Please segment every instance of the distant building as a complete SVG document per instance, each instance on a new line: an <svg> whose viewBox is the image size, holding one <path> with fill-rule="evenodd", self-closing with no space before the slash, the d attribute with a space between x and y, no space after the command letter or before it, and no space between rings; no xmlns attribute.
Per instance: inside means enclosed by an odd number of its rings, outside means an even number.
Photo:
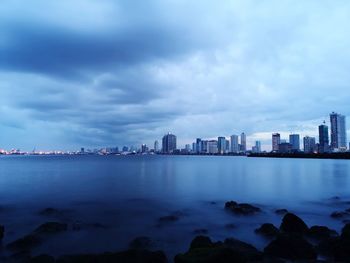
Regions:
<svg viewBox="0 0 350 263"><path fill-rule="evenodd" d="M230 148L230 152L233 153L238 153L239 151L239 146L238 139L239 141L238 135L231 135L230 138L230 144L231 144Z"/></svg>
<svg viewBox="0 0 350 263"><path fill-rule="evenodd" d="M155 153L159 152L159 143L157 139L154 143L154 151Z"/></svg>
<svg viewBox="0 0 350 263"><path fill-rule="evenodd" d="M230 141L226 139L226 142L225 153L229 153L230 149Z"/></svg>
<svg viewBox="0 0 350 263"><path fill-rule="evenodd" d="M304 147L304 152L307 153L312 153L316 151L316 141L314 137L305 136L303 139Z"/></svg>
<svg viewBox="0 0 350 263"><path fill-rule="evenodd" d="M164 134L162 141L162 152L167 154L171 154L175 152L177 148L176 145L176 140L177 140L176 136L170 133L169 133L165 135Z"/></svg>
<svg viewBox="0 0 350 263"><path fill-rule="evenodd" d="M241 135L241 150L242 152L246 152L247 148L246 141L246 136L244 132L242 132Z"/></svg>
<svg viewBox="0 0 350 263"><path fill-rule="evenodd" d="M226 145L226 138L224 137L218 137L218 146L217 144L218 152L219 154L223 154L225 153Z"/></svg>
<svg viewBox="0 0 350 263"><path fill-rule="evenodd" d="M196 153L196 148L197 150L196 143L197 142L193 142L192 145L192 152L195 153Z"/></svg>
<svg viewBox="0 0 350 263"><path fill-rule="evenodd" d="M148 148L147 148L146 144L142 144L141 147L141 152L144 153L148 152Z"/></svg>
<svg viewBox="0 0 350 263"><path fill-rule="evenodd" d="M201 140L202 139L198 138L196 140L196 153L201 153L202 149L201 150L202 146L201 148L202 144L201 146Z"/></svg>
<svg viewBox="0 0 350 263"><path fill-rule="evenodd" d="M208 141L206 140L202 140L201 143L201 152L203 153L207 153L208 151Z"/></svg>
<svg viewBox="0 0 350 263"><path fill-rule="evenodd" d="M186 144L185 147L185 151L186 153L190 153L191 151L191 145L190 144Z"/></svg>
<svg viewBox="0 0 350 263"><path fill-rule="evenodd" d="M272 151L274 152L278 152L279 148L279 145L281 141L280 136L280 134L278 133L273 133L272 136Z"/></svg>
<svg viewBox="0 0 350 263"><path fill-rule="evenodd" d="M255 144L256 145L252 147L252 152L255 153L260 153L261 151L261 142L260 141L256 141Z"/></svg>
<svg viewBox="0 0 350 263"><path fill-rule="evenodd" d="M129 150L129 148L127 146L123 146L122 151L124 152L128 152Z"/></svg>
<svg viewBox="0 0 350 263"><path fill-rule="evenodd" d="M292 150L292 144L285 142L283 142L279 144L278 147L278 152L281 153L290 153Z"/></svg>
<svg viewBox="0 0 350 263"><path fill-rule="evenodd" d="M218 152L218 141L214 140L209 140L208 143L208 153L211 154L217 154Z"/></svg>
<svg viewBox="0 0 350 263"><path fill-rule="evenodd" d="M333 151L344 151L347 149L347 145L346 140L347 142L346 133L346 125L345 116L333 112L330 114L331 134L331 147Z"/></svg>
<svg viewBox="0 0 350 263"><path fill-rule="evenodd" d="M291 151L295 152L300 151L300 135L298 134L290 134L289 137L289 142L291 145Z"/></svg>
<svg viewBox="0 0 350 263"><path fill-rule="evenodd" d="M329 126L325 125L325 121L323 124L318 127L319 133L319 151L320 153L324 153L329 152L329 136L328 127Z"/></svg>

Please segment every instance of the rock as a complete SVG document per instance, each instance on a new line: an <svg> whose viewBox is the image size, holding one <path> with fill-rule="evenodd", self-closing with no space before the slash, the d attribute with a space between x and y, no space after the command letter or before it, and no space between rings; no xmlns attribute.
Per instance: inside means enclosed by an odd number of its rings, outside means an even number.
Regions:
<svg viewBox="0 0 350 263"><path fill-rule="evenodd" d="M55 258L49 255L45 254L42 254L31 258L29 261L29 263L55 263Z"/></svg>
<svg viewBox="0 0 350 263"><path fill-rule="evenodd" d="M170 215L168 216L160 217L159 220L161 222L174 222L179 220L179 217L178 217L174 215Z"/></svg>
<svg viewBox="0 0 350 263"><path fill-rule="evenodd" d="M266 223L262 225L257 229L254 231L258 234L260 234L269 237L273 237L278 235L279 233L279 229L272 224L268 223Z"/></svg>
<svg viewBox="0 0 350 263"><path fill-rule="evenodd" d="M208 232L208 230L206 229L196 229L195 231L194 229L194 234L200 235L201 234L207 234Z"/></svg>
<svg viewBox="0 0 350 263"><path fill-rule="evenodd" d="M240 204L234 201L230 201L225 203L225 208L237 214L244 215L250 215L261 211L261 209L252 205L246 203L242 203Z"/></svg>
<svg viewBox="0 0 350 263"><path fill-rule="evenodd" d="M210 238L206 236L196 236L192 241L190 245L190 249L203 248L209 248L213 246L213 244Z"/></svg>
<svg viewBox="0 0 350 263"><path fill-rule="evenodd" d="M268 256L286 259L291 260L314 260L317 258L317 254L314 249L312 245L308 242L301 236L297 234L281 234L274 240L264 249L264 253Z"/></svg>
<svg viewBox="0 0 350 263"><path fill-rule="evenodd" d="M346 224L343 228L342 230L341 237L344 240L349 240L350 242L350 224Z"/></svg>
<svg viewBox="0 0 350 263"><path fill-rule="evenodd" d="M295 215L291 213L288 213L283 217L282 222L280 228L280 229L282 232L291 233L297 233L304 234L308 232L308 228L304 221L302 219Z"/></svg>
<svg viewBox="0 0 350 263"><path fill-rule="evenodd" d="M29 250L34 247L40 244L41 244L42 241L40 237L36 235L32 234L29 234L12 242L7 245L7 248L11 250L15 250L24 251Z"/></svg>
<svg viewBox="0 0 350 263"><path fill-rule="evenodd" d="M34 232L34 233L39 234L52 234L62 232L67 230L68 229L68 225L64 223L54 222L46 222L38 227Z"/></svg>
<svg viewBox="0 0 350 263"><path fill-rule="evenodd" d="M279 209L275 210L275 213L279 215L284 215L288 213L288 210L286 209Z"/></svg>
<svg viewBox="0 0 350 263"><path fill-rule="evenodd" d="M39 214L45 216L55 216L61 213L60 212L60 211L54 208L50 207L44 209L40 211L39 210Z"/></svg>
<svg viewBox="0 0 350 263"><path fill-rule="evenodd" d="M342 218L348 215L348 213L344 211L337 211L333 212L330 216L333 218Z"/></svg>
<svg viewBox="0 0 350 263"><path fill-rule="evenodd" d="M325 226L312 226L308 231L308 236L310 237L318 240L325 239L329 238L333 236L333 237L338 235L336 231L334 230L332 230Z"/></svg>
<svg viewBox="0 0 350 263"><path fill-rule="evenodd" d="M114 262L147 263L164 263L168 262L168 261L163 251L157 251L153 252L145 250L128 250L124 251L115 253L92 254L88 254L68 255L59 257L56 261L56 263L99 263L110 262L110 263Z"/></svg>
<svg viewBox="0 0 350 263"><path fill-rule="evenodd" d="M219 262L238 262L236 263L251 261L255 261L262 260L262 255L257 249L250 245L241 241L233 239L228 239L224 242L220 242L212 243L209 237L199 236L194 239L191 244L189 251L183 254L179 254L175 256L174 263L181 263L200 262L204 263Z"/></svg>
<svg viewBox="0 0 350 263"><path fill-rule="evenodd" d="M0 242L3 238L5 233L5 227L2 225L0 225Z"/></svg>
<svg viewBox="0 0 350 263"><path fill-rule="evenodd" d="M129 248L132 249L148 249L150 248L152 244L152 240L148 237L142 236L136 238L129 243Z"/></svg>

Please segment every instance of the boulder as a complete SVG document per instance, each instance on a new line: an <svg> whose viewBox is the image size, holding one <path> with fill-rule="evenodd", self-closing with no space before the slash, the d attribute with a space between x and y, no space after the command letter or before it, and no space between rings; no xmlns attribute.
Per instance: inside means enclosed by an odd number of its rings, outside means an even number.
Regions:
<svg viewBox="0 0 350 263"><path fill-rule="evenodd" d="M255 233L265 236L269 237L273 237L278 235L279 233L279 229L272 224L268 223L264 223L264 224L260 226L260 227L255 230Z"/></svg>
<svg viewBox="0 0 350 263"><path fill-rule="evenodd" d="M68 225L64 223L54 222L47 222L41 225L35 230L34 231L35 234L51 234L67 231L68 227Z"/></svg>
<svg viewBox="0 0 350 263"><path fill-rule="evenodd" d="M342 228L341 237L344 240L349 240L350 242L350 223L348 224L347 224Z"/></svg>
<svg viewBox="0 0 350 263"><path fill-rule="evenodd" d="M275 210L275 213L279 215L284 215L288 213L288 210L286 209L279 209Z"/></svg>
<svg viewBox="0 0 350 263"><path fill-rule="evenodd" d="M201 236L196 236L192 241L190 245L190 249L203 248L209 248L213 246L214 245L209 237L199 235Z"/></svg>
<svg viewBox="0 0 350 263"><path fill-rule="evenodd" d="M7 246L8 249L13 250L24 251L29 250L38 245L41 244L42 240L41 239L38 235L30 234L29 234L10 243Z"/></svg>
<svg viewBox="0 0 350 263"><path fill-rule="evenodd" d="M295 215L291 213L288 213L283 217L282 222L280 228L280 229L282 232L291 233L295 233L306 234L308 231L308 227L302 219Z"/></svg>
<svg viewBox="0 0 350 263"><path fill-rule="evenodd" d="M296 234L281 234L274 240L264 249L264 253L268 256L273 257L286 259L295 261L296 260L314 260L318 257L313 246L300 235Z"/></svg>
<svg viewBox="0 0 350 263"><path fill-rule="evenodd" d="M328 228L329 227L323 226L312 226L308 231L308 236L314 239L320 240L329 238L333 236L333 237L338 235L336 231Z"/></svg>
<svg viewBox="0 0 350 263"><path fill-rule="evenodd" d="M244 203L240 203L240 204L234 201L230 201L225 203L225 208L235 213L235 214L246 215L250 215L261 211L261 209L250 204Z"/></svg>
<svg viewBox="0 0 350 263"><path fill-rule="evenodd" d="M5 233L5 227L2 225L0 225L0 242L3 238Z"/></svg>
<svg viewBox="0 0 350 263"><path fill-rule="evenodd" d="M152 240L148 237L142 236L136 238L129 243L129 248L132 249L148 249L150 248L152 244Z"/></svg>
<svg viewBox="0 0 350 263"><path fill-rule="evenodd" d="M330 216L333 218L342 218L350 214L347 213L349 212L343 211L337 211L333 212Z"/></svg>

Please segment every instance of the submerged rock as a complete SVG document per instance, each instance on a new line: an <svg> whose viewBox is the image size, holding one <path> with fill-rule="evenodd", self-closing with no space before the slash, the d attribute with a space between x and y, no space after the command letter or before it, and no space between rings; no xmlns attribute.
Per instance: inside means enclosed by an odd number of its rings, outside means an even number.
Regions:
<svg viewBox="0 0 350 263"><path fill-rule="evenodd" d="M148 237L142 236L136 238L129 243L129 248L132 249L148 249L150 248L152 244L152 240Z"/></svg>
<svg viewBox="0 0 350 263"><path fill-rule="evenodd" d="M56 261L56 263L95 263L114 262L147 263L164 263L168 262L168 261L163 251L157 251L153 252L145 250L128 250L126 251L118 252L114 253L92 254L67 255L59 257Z"/></svg>
<svg viewBox="0 0 350 263"><path fill-rule="evenodd" d="M294 214L290 213L288 213L283 217L282 222L280 228L280 229L282 232L291 233L295 233L306 234L308 231L308 227L303 220Z"/></svg>
<svg viewBox="0 0 350 263"><path fill-rule="evenodd" d="M54 208L50 207L44 209L40 211L39 210L39 215L46 216L55 216L60 214L60 211Z"/></svg>
<svg viewBox="0 0 350 263"><path fill-rule="evenodd" d="M235 214L246 215L250 215L261 211L261 209L250 204L244 203L240 203L240 204L234 201L230 201L225 203L225 208L235 213Z"/></svg>
<svg viewBox="0 0 350 263"><path fill-rule="evenodd" d="M5 227L2 225L0 225L0 242L3 238L5 233Z"/></svg>
<svg viewBox="0 0 350 263"><path fill-rule="evenodd" d="M264 249L264 253L268 256L285 259L292 260L314 260L317 258L317 254L313 246L300 235L296 234L281 234L274 240Z"/></svg>
<svg viewBox="0 0 350 263"><path fill-rule="evenodd" d="M262 225L257 229L256 228L255 233L269 237L273 237L278 235L279 233L279 229L272 224L268 223L266 223Z"/></svg>
<svg viewBox="0 0 350 263"><path fill-rule="evenodd" d="M286 209L279 209L275 210L275 213L279 215L284 215L288 213L288 210Z"/></svg>
<svg viewBox="0 0 350 263"><path fill-rule="evenodd" d="M38 227L35 231L34 229L34 233L39 234L52 234L60 232L67 231L68 227L68 225L64 223L54 222L46 222Z"/></svg>
<svg viewBox="0 0 350 263"><path fill-rule="evenodd" d="M197 236L192 242L189 250L185 253L176 255L174 259L175 263L198 262L206 263L207 262L238 262L236 263L251 261L257 261L262 260L262 253L252 246L251 245L238 240L232 239L228 239L223 242L219 242L213 243L209 237L203 236Z"/></svg>
<svg viewBox="0 0 350 263"><path fill-rule="evenodd" d="M336 211L330 214L332 215L329 215L333 218L342 218L348 215L349 215L349 213L345 211Z"/></svg>

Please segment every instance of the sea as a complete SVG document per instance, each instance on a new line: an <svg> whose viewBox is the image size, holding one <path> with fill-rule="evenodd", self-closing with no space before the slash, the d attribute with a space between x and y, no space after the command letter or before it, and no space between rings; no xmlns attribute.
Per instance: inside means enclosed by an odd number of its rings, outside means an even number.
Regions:
<svg viewBox="0 0 350 263"><path fill-rule="evenodd" d="M275 213L275 209L286 209L298 215L309 225L324 225L340 231L344 224L343 219L334 219L329 215L335 211L341 211L350 207L350 160L250 158L239 156L184 156L150 155L109 156L71 155L67 156L0 156L0 222L6 229L3 246L31 232L42 223L51 221L67 223L69 227L67 231L51 236L42 244L32 250L33 255L45 253L55 256L83 253L97 253L126 250L134 238L145 237L152 241L148 244L150 250L163 250L171 261L174 255L187 251L191 241L198 234L208 235L214 242L232 237L252 244L261 250L268 244L268 240L256 234L254 230L264 223L272 223L279 227L282 216ZM231 200L252 204L261 208L262 212L250 216L236 215L224 209L226 202ZM47 214L41 212L47 208L53 208L55 212ZM159 220L170 215L173 220ZM8 253L5 249L1 249L0 254Z"/></svg>

